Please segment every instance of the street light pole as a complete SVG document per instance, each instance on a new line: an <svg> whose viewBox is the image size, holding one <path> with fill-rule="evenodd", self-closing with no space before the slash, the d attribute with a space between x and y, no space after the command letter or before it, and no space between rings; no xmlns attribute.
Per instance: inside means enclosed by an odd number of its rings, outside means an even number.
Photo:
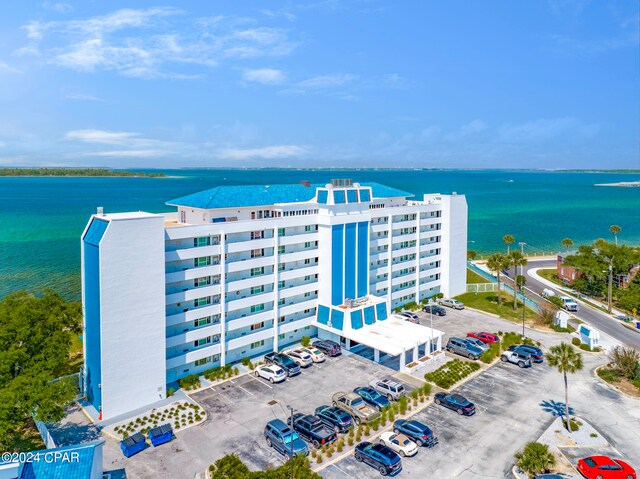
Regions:
<svg viewBox="0 0 640 479"><path fill-rule="evenodd" d="M608 292L608 313L611 314L612 312L612 292L613 268L612 264L614 259L612 256L609 260L608 271L609 271Z"/></svg>
<svg viewBox="0 0 640 479"><path fill-rule="evenodd" d="M290 469L291 473L290 475L290 479L294 479L294 473L293 469L294 465L293 463L294 455L294 444L293 438L290 442L291 446L290 461ZM290 426L293 431L293 418L294 408L290 406L286 407L290 410L291 416L291 421Z"/></svg>
<svg viewBox="0 0 640 479"><path fill-rule="evenodd" d="M431 358L433 351L433 307L432 302L430 297L428 302L429 306L430 316L430 320L431 338L429 348L429 354L428 354Z"/></svg>
<svg viewBox="0 0 640 479"><path fill-rule="evenodd" d="M527 245L525 242L519 242L519 244L521 248L521 253L524 258L524 246ZM520 275L523 275L523 266L521 263L520 268Z"/></svg>
<svg viewBox="0 0 640 479"><path fill-rule="evenodd" d="M525 336L525 319L526 303L526 299L524 293L524 285L522 285L521 288L522 301L523 305L522 324L523 331L522 335L524 339Z"/></svg>

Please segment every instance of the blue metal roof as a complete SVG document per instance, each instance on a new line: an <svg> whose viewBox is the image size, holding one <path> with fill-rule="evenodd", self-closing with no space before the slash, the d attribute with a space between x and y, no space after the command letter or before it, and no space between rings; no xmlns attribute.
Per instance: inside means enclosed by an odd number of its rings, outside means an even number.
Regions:
<svg viewBox="0 0 640 479"><path fill-rule="evenodd" d="M272 205L278 203L286 203L307 202L313 200L316 194L316 188L324 188L326 184L311 184L308 188L302 184L277 184L273 185L254 185L220 186L165 202L169 206L182 206L205 209L262 206ZM377 183L370 182L368 183L360 183L361 186L372 187L373 198L406 197L414 197L412 193Z"/></svg>
<svg viewBox="0 0 640 479"><path fill-rule="evenodd" d="M100 220L94 218L91 223L84 238L85 242L94 246L99 246L100 240L101 240L108 225L108 221Z"/></svg>
<svg viewBox="0 0 640 479"><path fill-rule="evenodd" d="M34 451L34 454L39 453L43 460L25 463L20 475L20 479L92 479L92 473L95 447L99 446L102 447L102 441L38 451ZM102 469L102 463L98 466Z"/></svg>

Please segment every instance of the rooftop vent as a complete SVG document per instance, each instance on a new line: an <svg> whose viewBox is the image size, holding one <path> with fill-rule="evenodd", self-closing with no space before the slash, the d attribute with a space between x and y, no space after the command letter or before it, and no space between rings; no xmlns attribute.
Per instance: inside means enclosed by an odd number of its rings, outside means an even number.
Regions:
<svg viewBox="0 0 640 479"><path fill-rule="evenodd" d="M103 207L97 207L97 215L100 216L104 216L104 211Z"/></svg>
<svg viewBox="0 0 640 479"><path fill-rule="evenodd" d="M335 187L349 187L353 186L353 180L351 179L332 179L331 181L331 185Z"/></svg>

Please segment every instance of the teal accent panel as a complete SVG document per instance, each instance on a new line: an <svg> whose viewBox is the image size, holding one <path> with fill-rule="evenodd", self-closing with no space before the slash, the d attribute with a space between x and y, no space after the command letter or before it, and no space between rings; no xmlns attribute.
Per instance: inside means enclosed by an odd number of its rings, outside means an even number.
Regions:
<svg viewBox="0 0 640 479"><path fill-rule="evenodd" d="M345 234L345 262L344 266L345 272L345 298L349 298L356 299L356 227L357 227L356 223L349 223L344 226L346 227Z"/></svg>
<svg viewBox="0 0 640 479"><path fill-rule="evenodd" d="M328 195L328 191L326 190L318 190L317 197L317 202L322 204L326 204L327 203Z"/></svg>
<svg viewBox="0 0 640 479"><path fill-rule="evenodd" d="M334 204L342 204L346 203L345 195L345 191L343 190L334 190L333 195L334 193Z"/></svg>
<svg viewBox="0 0 640 479"><path fill-rule="evenodd" d="M362 310L355 310L357 311L353 311L350 313L351 325L352 329L361 329L363 326Z"/></svg>
<svg viewBox="0 0 640 479"><path fill-rule="evenodd" d="M91 223L85 235L84 240L85 243L95 246L98 246L100 242L109 223L107 221L101 220L94 218Z"/></svg>
<svg viewBox="0 0 640 479"><path fill-rule="evenodd" d="M355 189L349 189L351 190L347 190L347 199L348 203L358 203L358 197L357 190Z"/></svg>
<svg viewBox="0 0 640 479"><path fill-rule="evenodd" d="M358 231L358 253L357 276L357 297L363 297L368 294L369 282L369 263L368 259L369 243L369 226L368 222L359 222L357 227Z"/></svg>
<svg viewBox="0 0 640 479"><path fill-rule="evenodd" d="M370 325L375 323L375 315L374 306L369 306L365 308L364 309L364 318L365 324Z"/></svg>
<svg viewBox="0 0 640 479"><path fill-rule="evenodd" d="M332 267L332 276L331 280L332 286L332 305L338 305L342 304L344 298L343 293L344 250L343 246L344 232L344 225L332 225L332 257L331 261Z"/></svg>
<svg viewBox="0 0 640 479"><path fill-rule="evenodd" d="M370 194L370 190L366 189L361 189L359 190L360 202L370 202L371 200Z"/></svg>
<svg viewBox="0 0 640 479"><path fill-rule="evenodd" d="M383 321L387 319L387 312L386 303L379 303L377 304L376 305L376 312L377 320L379 321Z"/></svg>
<svg viewBox="0 0 640 479"><path fill-rule="evenodd" d="M334 309L332 310L331 321L331 326L334 328L339 330L343 330L344 316L344 312L340 310Z"/></svg>
<svg viewBox="0 0 640 479"><path fill-rule="evenodd" d="M101 382L101 340L100 287L99 246L87 242L87 235L85 235L83 264L84 270L83 280L84 298L84 320L85 330L83 339L86 346L85 369L85 388L87 397L90 403L99 411L101 404L101 390L99 386ZM106 223L102 221L94 221L90 227L90 231L94 223ZM99 241L98 236L93 236L89 239Z"/></svg>
<svg viewBox="0 0 640 479"><path fill-rule="evenodd" d="M318 323L328 325L329 322L330 310L327 306L319 305L318 308L318 312L317 319Z"/></svg>

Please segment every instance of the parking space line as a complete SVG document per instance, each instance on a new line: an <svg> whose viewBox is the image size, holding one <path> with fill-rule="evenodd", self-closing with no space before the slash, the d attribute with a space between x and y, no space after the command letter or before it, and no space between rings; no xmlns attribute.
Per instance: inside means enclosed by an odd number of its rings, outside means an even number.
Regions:
<svg viewBox="0 0 640 479"><path fill-rule="evenodd" d="M267 387L271 389L273 389L273 387L269 384L265 381L267 380L261 380L261 378L255 378L254 381Z"/></svg>
<svg viewBox="0 0 640 479"><path fill-rule="evenodd" d="M335 464L333 464L331 465L340 471L347 476L355 479L355 477L350 474L342 469Z"/></svg>
<svg viewBox="0 0 640 479"><path fill-rule="evenodd" d="M242 386L238 385L238 387L251 396L254 397L254 394L249 391Z"/></svg>

